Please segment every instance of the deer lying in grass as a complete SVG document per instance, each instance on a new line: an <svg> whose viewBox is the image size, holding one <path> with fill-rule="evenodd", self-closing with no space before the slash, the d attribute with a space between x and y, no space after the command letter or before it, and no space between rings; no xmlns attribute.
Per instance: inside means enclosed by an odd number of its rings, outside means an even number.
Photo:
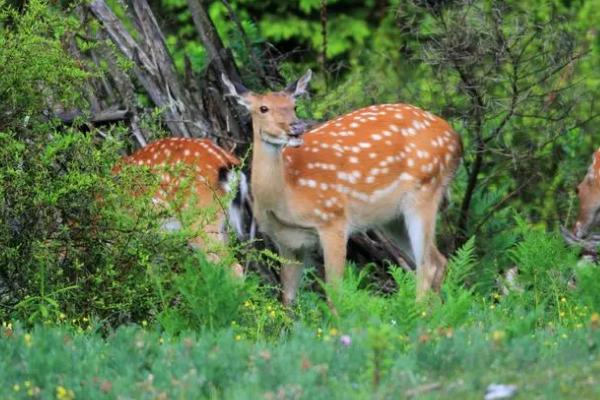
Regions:
<svg viewBox="0 0 600 400"><path fill-rule="evenodd" d="M303 134L304 126L295 115L295 99L305 91L312 74L309 70L304 76L280 92L261 94L253 93L240 84L233 84L224 75L222 78L231 95L251 112L253 128L253 147L251 189L253 197L253 212L260 230L274 240L283 258L295 261L282 266L283 303L290 304L295 299L303 267L297 260L305 256L308 250L320 244L323 251L326 281L334 285L342 278L346 259L346 242L352 232L373 227L395 228L403 216L417 270L417 297L421 298L430 288L439 288L445 273L446 259L437 249L434 242L436 216L439 204L460 161L462 149L460 138L444 120L414 106L403 104L382 104L363 108L331 120Z"/></svg>
<svg viewBox="0 0 600 400"><path fill-rule="evenodd" d="M227 238L226 227L231 225L239 239L245 237L244 222L244 210L249 197L246 178L242 172L234 170L240 163L237 158L209 140L205 139L175 138L168 138L155 141L129 156L122 158L112 171L119 172L124 164L129 164L150 167L152 172L160 175L159 190L153 195L153 202L167 207L178 196L182 196L183 207L191 205L200 208L216 210L216 215L210 222L202 221L192 224L192 229L199 229L197 225L202 224L201 228L210 242L220 242L225 243ZM190 240L190 246L205 248L208 242L202 236ZM243 277L243 269L238 263L232 266L235 275ZM209 252L208 257L215 260L220 258L219 254ZM227 198L229 192L237 189L235 196ZM179 226L180 222L167 224Z"/></svg>

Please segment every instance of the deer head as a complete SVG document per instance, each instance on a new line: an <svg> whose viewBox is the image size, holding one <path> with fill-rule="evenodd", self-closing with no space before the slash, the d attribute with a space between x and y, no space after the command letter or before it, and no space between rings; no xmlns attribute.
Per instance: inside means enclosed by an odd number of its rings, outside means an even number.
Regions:
<svg viewBox="0 0 600 400"><path fill-rule="evenodd" d="M582 238L588 235L590 230L599 222L600 208L600 148L594 154L592 163L588 170L587 174L577 187L577 193L579 200L579 213L574 228L574 233L578 238Z"/></svg>
<svg viewBox="0 0 600 400"><path fill-rule="evenodd" d="M229 93L228 95L234 97L238 103L245 107L252 114L253 127L255 139L259 139L278 148L289 147L299 147L303 142L301 135L307 127L305 122L298 119L295 110L295 104L296 98L306 93L307 86L312 76L312 71L308 70L304 76L287 86L283 91L260 94L254 93L239 83L233 83L223 74L222 79Z"/></svg>

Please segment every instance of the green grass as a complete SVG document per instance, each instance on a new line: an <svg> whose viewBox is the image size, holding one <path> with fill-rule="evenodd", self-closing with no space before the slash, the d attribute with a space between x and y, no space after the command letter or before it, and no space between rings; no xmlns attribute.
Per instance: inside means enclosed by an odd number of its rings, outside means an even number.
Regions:
<svg viewBox="0 0 600 400"><path fill-rule="evenodd" d="M544 398L598 398L600 394L599 376L600 368L600 331L588 326L573 330L541 328L524 335L511 337L507 332L473 324L467 327L432 331L418 328L406 337L396 325L356 327L348 331L316 330L300 325L294 327L293 332L273 341L254 341L242 339L231 329L172 337L161 336L159 332L135 326L124 327L105 338L94 332L78 333L59 327L37 327L29 333L18 326L12 330L3 328L0 343L0 397L4 399L19 398L72 398L94 399L117 398L225 398L229 399L288 398L323 399L401 398L415 391L420 394L419 398L480 399L489 383L517 384L521 399ZM351 337L351 345L342 344L341 334Z"/></svg>
<svg viewBox="0 0 600 400"><path fill-rule="evenodd" d="M578 265L575 254L553 234L532 230L511 250L510 257L521 271L517 283L524 289L500 296L497 286L477 286L487 264L476 260L474 239L469 241L450 261L448 276L440 293L419 304L414 301L415 277L393 268L390 272L398 288L393 294L382 296L369 289L368 272L349 267L342 286L333 298L339 317L332 316L323 297L304 288L294 309L284 310L270 289L260 288L254 279L238 282L222 267L208 263L201 257L191 259L167 293L166 309L138 325L130 324L113 329L92 315L73 319L65 316L33 325L6 322L0 329L0 398L87 399L193 399L206 398L251 399L380 399L416 398L481 399L489 383L517 384L520 399L592 399L600 397L600 323L598 290L600 271L596 265Z"/></svg>

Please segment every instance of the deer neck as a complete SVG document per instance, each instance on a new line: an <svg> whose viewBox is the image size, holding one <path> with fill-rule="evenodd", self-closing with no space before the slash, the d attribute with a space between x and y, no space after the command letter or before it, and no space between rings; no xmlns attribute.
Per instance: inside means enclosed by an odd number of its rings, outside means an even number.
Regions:
<svg viewBox="0 0 600 400"><path fill-rule="evenodd" d="M276 209L285 208L285 187L282 152L283 148L266 142L262 140L258 128L254 128L251 186L256 205L263 210Z"/></svg>

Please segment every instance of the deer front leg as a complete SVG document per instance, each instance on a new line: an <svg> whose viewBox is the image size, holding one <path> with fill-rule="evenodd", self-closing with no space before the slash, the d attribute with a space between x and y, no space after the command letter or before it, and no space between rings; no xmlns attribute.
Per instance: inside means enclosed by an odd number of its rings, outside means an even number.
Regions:
<svg viewBox="0 0 600 400"><path fill-rule="evenodd" d="M296 255L292 250L279 246L279 253L285 260L281 267L281 271L280 275L283 289L282 299L284 306L289 306L293 304L296 298L303 271L303 264L296 259Z"/></svg>

